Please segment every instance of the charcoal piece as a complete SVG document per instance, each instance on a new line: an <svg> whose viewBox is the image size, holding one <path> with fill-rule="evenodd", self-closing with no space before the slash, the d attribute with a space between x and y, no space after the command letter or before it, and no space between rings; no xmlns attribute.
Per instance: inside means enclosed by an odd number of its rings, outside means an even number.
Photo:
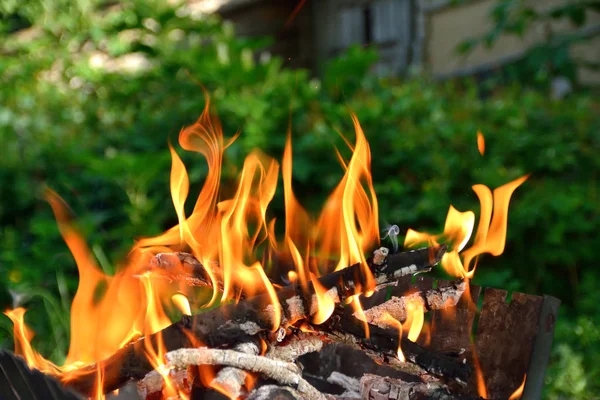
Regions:
<svg viewBox="0 0 600 400"><path fill-rule="evenodd" d="M362 351L345 344L339 343L326 344L319 353L311 353L301 356L298 360L303 366L305 372L327 379L334 372L338 372L342 374L360 379L365 374L372 374L403 379L408 382L423 382L420 378L405 372L386 366L378 364L374 361Z"/></svg>

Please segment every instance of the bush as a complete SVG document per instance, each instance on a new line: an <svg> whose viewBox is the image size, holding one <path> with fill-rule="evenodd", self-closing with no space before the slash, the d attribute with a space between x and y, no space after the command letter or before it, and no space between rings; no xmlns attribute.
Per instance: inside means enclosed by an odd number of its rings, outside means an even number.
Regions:
<svg viewBox="0 0 600 400"><path fill-rule="evenodd" d="M474 283L560 297L564 303L558 325L553 367L548 378L551 397L587 398L585 394L599 391L600 375L593 356L599 351L597 330L599 294L593 284L600 276L593 259L599 222L597 186L600 115L598 99L581 91L561 102L550 100L546 93L517 86L498 87L484 100L478 97L476 84L468 80L433 82L426 78L380 80L366 74L376 55L365 49L353 49L329 65L321 83L306 71L288 70L279 59L259 52L267 41L236 38L231 26L211 16L198 21L161 3L131 2L117 9L82 9L75 25L69 18L55 20L18 14L21 19L31 19L36 38L23 42L5 33L3 51L13 54L3 60L0 115L3 155L0 159L0 215L2 238L0 242L2 307L12 306L8 290L28 297L28 320L38 333L37 348L57 362L63 360L68 342L68 308L77 284L76 268L48 207L39 195L46 184L62 195L73 208L81 228L103 268L110 272L138 237L153 235L176 223L168 188L170 161L166 139L184 125L193 122L205 105L200 83L210 92L213 106L222 119L226 136L241 130L243 134L228 151L223 179L232 180L245 155L255 146L280 159L290 116L293 134L295 190L304 206L315 211L343 174L332 148L346 149L336 130L350 135L352 131L348 110L355 111L369 140L373 156L372 169L383 222L437 232L442 229L448 206L478 211L478 201L470 186L481 182L493 188L530 172L532 177L512 197L506 254L499 258L484 257ZM197 191L205 171L203 161L190 154L182 154L193 182L192 193ZM135 52L141 70L123 72L124 58ZM478 129L486 136L486 156L478 154L475 137ZM283 204L280 192L270 212L282 214ZM2 346L10 346L9 334L1 333ZM568 394L560 382L575 380ZM0 324L10 330L10 323L2 317Z"/></svg>

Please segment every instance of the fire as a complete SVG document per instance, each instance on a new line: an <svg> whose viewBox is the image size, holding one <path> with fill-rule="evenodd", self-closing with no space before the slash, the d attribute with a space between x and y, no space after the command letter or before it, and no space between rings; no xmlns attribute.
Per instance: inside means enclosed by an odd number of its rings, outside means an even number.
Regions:
<svg viewBox="0 0 600 400"><path fill-rule="evenodd" d="M407 303L406 310L407 308L407 318L403 325L403 329L408 331L407 337L411 342L416 342L422 330L424 323L424 314L425 312L422 301L410 299Z"/></svg>
<svg viewBox="0 0 600 400"><path fill-rule="evenodd" d="M519 387L513 392L509 398L509 400L516 400L520 399L523 393L524 388L527 377L527 374L524 374L523 381Z"/></svg>
<svg viewBox="0 0 600 400"><path fill-rule="evenodd" d="M508 206L513 192L529 177L526 175L495 189L493 193L484 185L474 185L472 188L479 198L481 210L479 222L475 239L471 247L462 251L469 241L473 232L475 216L472 211L460 212L450 205L443 233L439 235L433 235L418 232L409 229L405 238L405 247L413 247L420 243L426 242L436 244L442 239L450 241L453 247L444 256L441 263L443 267L450 275L470 279L474 277L476 262L471 266L473 260L481 254L488 253L498 257L503 253L506 241L508 218Z"/></svg>
<svg viewBox="0 0 600 400"><path fill-rule="evenodd" d="M330 317L334 310L335 304L334 300L329 291L326 291L324 287L320 284L318 280L313 278L311 280L314 287L315 295L317 302L318 307L315 314L313 316L313 323L318 325L323 323Z"/></svg>
<svg viewBox="0 0 600 400"><path fill-rule="evenodd" d="M477 133L477 146L480 153L483 157L485 150L485 139L483 135L479 130Z"/></svg>
<svg viewBox="0 0 600 400"><path fill-rule="evenodd" d="M477 388L478 394L481 398L486 399L488 398L488 394L487 389L485 383L485 378L484 378L480 363L475 351L473 347L472 352L472 356L476 374Z"/></svg>
<svg viewBox="0 0 600 400"><path fill-rule="evenodd" d="M184 294L180 293L177 293L172 296L172 301L179 310L185 315L192 315L191 310L191 308L189 302L187 298Z"/></svg>
<svg viewBox="0 0 600 400"><path fill-rule="evenodd" d="M70 350L63 366L57 366L45 359L31 347L32 332L24 322L25 308L16 308L5 313L14 322L15 352L22 355L30 366L58 376L64 381L74 378L76 368L106 359L138 337L159 332L171 324L164 307L175 305L184 315L191 315L192 306L179 284L157 279L147 268L152 257L159 252L188 251L203 264L219 266L205 269L213 283L212 298L205 304L194 304L194 308L212 306L216 301L230 302L262 292L274 316L272 330L276 331L282 322L282 312L275 288L267 276L262 254L274 254L293 263L293 270L284 271L291 282L298 283L302 289L314 288L316 309L311 314L313 324L321 324L333 315L337 293L334 289L327 291L316 279L321 275L359 263L367 283L357 291L368 295L374 292L375 282L364 255L379 245L379 211L370 169L371 155L368 142L356 116L351 114L355 135L354 144L344 138L352 154L347 160L336 150L343 176L317 216L310 215L296 198L292 185L292 140L289 132L281 165L285 207L284 236L278 239L275 219L268 219L268 208L274 197L279 178L280 163L256 150L247 156L232 195L228 197L220 189L224 153L237 137L225 139L219 122L210 112L208 97L205 108L196 123L181 130L177 141L183 150L199 154L206 160L208 171L191 213L185 213L190 194L190 181L186 167L174 146L168 144L171 157L170 188L177 224L158 236L138 240L127 258L114 275L107 275L98 266L87 245L73 223L67 206L58 194L48 190L46 196L56 218L60 231L76 262L80 280L71 308ZM405 245L444 240L452 242L452 250L445 255L442 264L453 275L471 278L475 270L477 256L484 253L501 255L505 244L508 205L512 192L528 177L524 177L496 189L493 193L482 184L473 187L481 202L481 214L473 246L463 251L474 231L475 217L472 211L460 212L450 206L443 234L435 236L408 230ZM145 342L148 361L163 375L167 395L185 397L170 380L170 372L164 365L165 345L158 334L158 340ZM403 324L388 315L389 323L398 329L400 338L405 330L410 340L416 341L423 328L425 311L422 302L407 303L408 318ZM96 398L103 397L103 371L98 370ZM330 268L314 261L317 256L321 260L337 260L335 267ZM208 367L201 380L209 385L214 372ZM350 301L355 310L363 311L357 295ZM483 137L477 138L483 155ZM398 358L405 361L399 345ZM369 337L368 324L364 333Z"/></svg>
<svg viewBox="0 0 600 400"><path fill-rule="evenodd" d="M370 338L370 332L368 323L365 315L364 310L360 301L359 295L358 294L351 297L350 298L350 303L349 303L353 308L356 313L358 319L362 321L363 321L364 325L365 334L365 338Z"/></svg>
<svg viewBox="0 0 600 400"><path fill-rule="evenodd" d="M397 357L401 362L405 362L406 360L401 348L401 342L403 334L403 328L402 323L389 314L388 313L384 313L381 318L380 321L398 330L398 335L399 337L398 342Z"/></svg>

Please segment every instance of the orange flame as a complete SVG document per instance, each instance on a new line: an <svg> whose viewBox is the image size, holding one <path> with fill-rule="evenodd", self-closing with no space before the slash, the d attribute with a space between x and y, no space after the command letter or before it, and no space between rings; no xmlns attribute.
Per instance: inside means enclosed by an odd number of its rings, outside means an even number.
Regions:
<svg viewBox="0 0 600 400"><path fill-rule="evenodd" d="M397 355L398 359L402 362L406 362L405 357L401 349L401 344L403 333L403 327L400 321L399 321L388 313L386 311L381 317L379 321L397 329L399 337L398 344Z"/></svg>
<svg viewBox="0 0 600 400"><path fill-rule="evenodd" d="M459 212L451 205L447 216L444 231L441 235L433 235L422 233L409 229L405 238L405 247L413 247L420 243L426 242L436 244L443 238L451 242L453 246L444 256L441 263L442 267L451 275L459 277L473 278L476 264L471 267L472 260L482 254L487 253L497 256L502 254L505 246L508 220L508 206L513 192L529 177L526 175L494 190L493 196L489 188L483 185L474 185L473 189L480 200L481 212L477 231L473 245L466 250L462 251L469 241L473 232L475 215L471 211Z"/></svg>
<svg viewBox="0 0 600 400"><path fill-rule="evenodd" d="M473 363L475 368L477 384L477 390L480 397L484 399L488 399L488 392L485 384L485 380L483 374L479 360L477 356L474 347L472 350Z"/></svg>
<svg viewBox="0 0 600 400"><path fill-rule="evenodd" d="M359 294L350 297L350 304L353 308L355 312L356 318L364 322L365 338L370 338L370 331L369 326L364 310L360 301Z"/></svg>
<svg viewBox="0 0 600 400"><path fill-rule="evenodd" d="M479 130L477 133L477 146L480 153L483 157L485 150L485 139L483 135Z"/></svg>
<svg viewBox="0 0 600 400"><path fill-rule="evenodd" d="M520 386L513 392L509 398L509 400L516 400L520 399L523 393L523 392L527 377L527 374L524 374L523 380Z"/></svg>

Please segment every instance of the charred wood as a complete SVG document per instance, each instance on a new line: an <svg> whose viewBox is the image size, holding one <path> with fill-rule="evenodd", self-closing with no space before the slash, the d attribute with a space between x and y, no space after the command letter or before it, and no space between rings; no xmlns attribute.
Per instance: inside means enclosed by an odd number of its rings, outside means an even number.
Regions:
<svg viewBox="0 0 600 400"><path fill-rule="evenodd" d="M336 331L347 333L355 336L358 342L367 348L388 354L389 356L396 357L399 344L406 359L420 367L431 374L449 379L453 379L463 385L467 383L472 370L471 366L447 355L431 351L403 337L400 339L397 329L384 329L372 324L367 324L369 331L369 337L365 338L365 322L359 320L353 316L353 311L347 309L337 310L335 314L324 324L320 328L335 332Z"/></svg>
<svg viewBox="0 0 600 400"><path fill-rule="evenodd" d="M104 392L113 391L130 378L140 379L154 367L146 360L145 351L148 345L156 349L159 342L163 341L167 352L183 348L196 347L198 343L213 348L232 345L249 340L257 334L276 330L279 326L289 324L302 319L309 319L317 310L317 301L314 289L310 283L305 291L298 285L291 285L276 290L280 310L276 310L268 295L264 294L243 300L236 304L225 304L218 308L193 316L183 316L181 320L158 332L139 339L125 347L109 358L96 364L81 368L75 378L64 382L68 386L75 388L85 394L91 394L95 384L98 367L104 368ZM391 266L386 264L376 267L373 272L376 280L381 283L397 279L409 262L418 267L429 265L439 262L446 250L445 245L433 249L427 248L398 254ZM366 288L366 280L359 264L350 267L319 278L320 282L334 302L338 303Z"/></svg>

